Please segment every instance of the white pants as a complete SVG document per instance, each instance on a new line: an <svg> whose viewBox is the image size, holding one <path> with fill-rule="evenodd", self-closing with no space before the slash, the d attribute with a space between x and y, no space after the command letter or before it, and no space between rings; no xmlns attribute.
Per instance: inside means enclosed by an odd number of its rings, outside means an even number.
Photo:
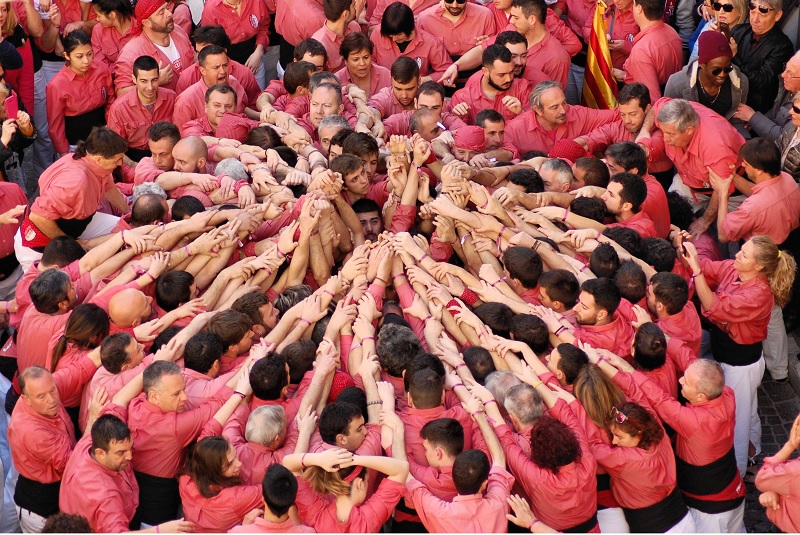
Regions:
<svg viewBox="0 0 800 535"><path fill-rule="evenodd" d="M34 122L37 132L37 137L33 145L33 156L32 163L34 175L38 177L54 161L57 156L49 136L49 127L46 104L46 86L64 66L63 62L43 61L41 69L34 74ZM30 198L32 192L27 192Z"/></svg>
<svg viewBox="0 0 800 535"><path fill-rule="evenodd" d="M81 239L90 239L109 234L117 224L119 217L106 214L100 212L96 212L86 229L79 237ZM14 238L15 252L23 272L27 270L33 262L41 259L42 254L34 250L23 245L19 229Z"/></svg>
<svg viewBox="0 0 800 535"><path fill-rule="evenodd" d="M745 505L744 501L735 509L721 513L713 514L705 513L693 508L689 508L690 513L693 517L698 533L746 533L743 517Z"/></svg>
<svg viewBox="0 0 800 535"><path fill-rule="evenodd" d="M598 509L597 513L598 523L600 527L601 533L630 533L630 529L625 517L622 509L618 507L614 508Z"/></svg>
<svg viewBox="0 0 800 535"><path fill-rule="evenodd" d="M683 519L670 529L665 532L668 533L696 533L701 531L698 530L691 512L687 512Z"/></svg>
<svg viewBox="0 0 800 535"><path fill-rule="evenodd" d="M785 326L783 322L782 310L779 306L774 305L771 313L767 337L763 344L763 351L766 367L769 371L773 379L777 380L784 379L788 376L788 339Z"/></svg>
<svg viewBox="0 0 800 535"><path fill-rule="evenodd" d="M22 531L24 533L41 533L47 519L26 509L23 509L18 506L16 506L17 513Z"/></svg>
<svg viewBox="0 0 800 535"><path fill-rule="evenodd" d="M763 357L754 363L746 366L732 366L724 363L720 363L725 375L725 384L733 389L735 394L736 406L735 417L734 446L737 466L743 476L746 472L748 456L749 444L753 443L757 455L761 450L761 422L757 411L758 407L757 389L760 385L765 369L765 363Z"/></svg>

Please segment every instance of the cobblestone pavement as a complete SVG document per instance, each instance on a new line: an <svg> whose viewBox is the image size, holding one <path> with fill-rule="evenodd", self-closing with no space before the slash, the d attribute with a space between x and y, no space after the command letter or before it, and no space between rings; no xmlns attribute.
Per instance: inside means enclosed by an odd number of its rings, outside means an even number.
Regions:
<svg viewBox="0 0 800 535"><path fill-rule="evenodd" d="M800 412L800 399L789 382L778 383L772 380L767 371L758 392L759 412L762 423L762 456L769 456L777 452L785 443L794 420ZM780 533L779 529L767 519L764 509L758 502L759 492L753 484L747 484L747 492L744 519L747 531L751 533ZM799 350L796 342L800 336L796 331L790 339L790 366L796 363Z"/></svg>

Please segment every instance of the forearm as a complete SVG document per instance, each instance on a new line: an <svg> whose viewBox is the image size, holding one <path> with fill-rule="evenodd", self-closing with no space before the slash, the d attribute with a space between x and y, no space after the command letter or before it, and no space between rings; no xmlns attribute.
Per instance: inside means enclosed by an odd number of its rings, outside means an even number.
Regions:
<svg viewBox="0 0 800 535"><path fill-rule="evenodd" d="M105 197L116 211L121 214L125 214L129 209L129 207L125 198L120 191L115 185L106 193Z"/></svg>
<svg viewBox="0 0 800 535"><path fill-rule="evenodd" d="M80 273L84 274L91 271L100 266L122 248L124 244L122 233L115 233L101 244L89 250L83 258L79 262Z"/></svg>
<svg viewBox="0 0 800 535"><path fill-rule="evenodd" d="M489 423L484 412L479 412L473 415L473 419L479 427L483 436L490 454L493 466L499 466L505 468L506 459L505 454L499 440L492 427Z"/></svg>
<svg viewBox="0 0 800 535"><path fill-rule="evenodd" d="M711 196L705 211L702 217L706 222L710 224L716 221L719 208L720 199L719 195L714 191Z"/></svg>
<svg viewBox="0 0 800 535"><path fill-rule="evenodd" d="M728 198L727 191L719 196L719 201L716 222L717 220L717 225L718 237L721 243L726 243L729 241L724 229L723 224L728 215Z"/></svg>
<svg viewBox="0 0 800 535"><path fill-rule="evenodd" d="M156 178L155 182L168 192L182 186L186 186L192 184L192 177L195 173L182 173L174 171L170 171L161 174Z"/></svg>

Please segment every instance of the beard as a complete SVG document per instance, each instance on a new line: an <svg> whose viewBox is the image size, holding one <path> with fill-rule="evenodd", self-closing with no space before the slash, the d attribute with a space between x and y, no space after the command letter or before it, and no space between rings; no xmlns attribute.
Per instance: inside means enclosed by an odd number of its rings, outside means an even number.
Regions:
<svg viewBox="0 0 800 535"><path fill-rule="evenodd" d="M513 82L514 81L508 83L506 87L501 86L497 84L492 80L491 76L490 76L488 77L487 78L487 83L494 89L500 91L507 91L511 86Z"/></svg>
<svg viewBox="0 0 800 535"><path fill-rule="evenodd" d="M164 26L160 26L152 25L151 30L156 33L164 33L168 34L172 32L175 26L173 20L169 20Z"/></svg>

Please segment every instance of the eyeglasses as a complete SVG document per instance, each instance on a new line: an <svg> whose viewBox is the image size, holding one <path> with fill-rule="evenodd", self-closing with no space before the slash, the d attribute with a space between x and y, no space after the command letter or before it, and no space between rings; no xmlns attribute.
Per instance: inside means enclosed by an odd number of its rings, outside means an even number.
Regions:
<svg viewBox="0 0 800 535"><path fill-rule="evenodd" d="M710 72L713 76L717 76L724 72L728 74L733 71L734 66L730 65L724 68L716 68L710 71Z"/></svg>
<svg viewBox="0 0 800 535"><path fill-rule="evenodd" d="M466 0L445 0L445 3L456 3L460 5L465 4L466 2Z"/></svg>
<svg viewBox="0 0 800 535"><path fill-rule="evenodd" d="M719 2L714 2L712 5L715 11L723 11L726 13L731 13L734 9L734 5L732 4L723 4Z"/></svg>
<svg viewBox="0 0 800 535"><path fill-rule="evenodd" d="M771 11L775 11L775 8L765 6L757 4L753 2L751 2L750 4L749 2L749 7L750 11L753 11L757 9L761 14L767 14Z"/></svg>
<svg viewBox="0 0 800 535"><path fill-rule="evenodd" d="M616 407L612 407L611 415L612 421L618 424L624 423L628 418L625 414L618 410Z"/></svg>
<svg viewBox="0 0 800 535"><path fill-rule="evenodd" d="M792 107L792 111L797 114L800 114L800 108L793 104Z"/></svg>

